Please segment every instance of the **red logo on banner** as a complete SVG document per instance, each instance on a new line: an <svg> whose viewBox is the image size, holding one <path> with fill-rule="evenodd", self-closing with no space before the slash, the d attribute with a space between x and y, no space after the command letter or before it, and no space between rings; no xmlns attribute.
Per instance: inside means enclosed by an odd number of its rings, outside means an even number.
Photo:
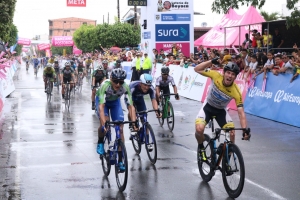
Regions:
<svg viewBox="0 0 300 200"><path fill-rule="evenodd" d="M86 7L86 0L67 0L67 6L80 7Z"/></svg>

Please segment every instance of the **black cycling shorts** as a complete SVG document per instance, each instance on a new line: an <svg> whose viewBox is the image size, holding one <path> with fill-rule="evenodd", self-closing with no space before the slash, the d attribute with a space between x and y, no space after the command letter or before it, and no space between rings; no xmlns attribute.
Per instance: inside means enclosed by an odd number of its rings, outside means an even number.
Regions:
<svg viewBox="0 0 300 200"><path fill-rule="evenodd" d="M63 82L64 84L68 83L72 81L72 78L70 77L63 77Z"/></svg>

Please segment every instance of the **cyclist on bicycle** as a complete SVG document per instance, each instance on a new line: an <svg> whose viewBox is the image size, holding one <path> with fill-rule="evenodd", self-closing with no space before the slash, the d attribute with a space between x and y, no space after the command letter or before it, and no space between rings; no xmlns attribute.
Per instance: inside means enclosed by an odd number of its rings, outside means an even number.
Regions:
<svg viewBox="0 0 300 200"><path fill-rule="evenodd" d="M121 62L123 61L119 60L116 60L116 63L115 63L113 68L115 69L118 68L122 68Z"/></svg>
<svg viewBox="0 0 300 200"><path fill-rule="evenodd" d="M93 62L91 58L92 57L87 57L89 58L85 60L85 64L87 69L90 68L92 68L92 66L91 66Z"/></svg>
<svg viewBox="0 0 300 200"><path fill-rule="evenodd" d="M108 75L104 69L103 70L103 65L102 67L101 65L97 67L99 68L95 70L92 75L92 93L91 97L92 101L92 110L95 110L95 101L96 87L101 85L101 84L104 80L108 79Z"/></svg>
<svg viewBox="0 0 300 200"><path fill-rule="evenodd" d="M55 71L52 65L53 64L48 63L44 69L43 71L43 75L45 90L46 93L47 91L47 84L48 79L50 80L52 84L51 85L52 89L53 87L53 83L55 80L56 76Z"/></svg>
<svg viewBox="0 0 300 200"><path fill-rule="evenodd" d="M62 81L62 98L64 99L65 95L64 97L65 90L64 92L65 87L64 89L64 84L69 83L70 83L70 91L71 93L74 83L74 71L71 67L70 61L69 63L68 60L65 64L65 66L62 70L61 73L60 78Z"/></svg>
<svg viewBox="0 0 300 200"><path fill-rule="evenodd" d="M97 153L103 156L104 152L104 146L103 141L106 130L105 126L105 122L109 120L109 113L110 113L112 121L124 121L124 116L120 100L120 96L125 95L125 98L128 98L129 107L129 111L131 114L131 119L136 120L135 110L133 105L132 98L130 90L128 86L124 81L127 75L125 70L120 69L114 69L111 74L110 80L105 81L97 91L97 96L99 100L100 125L98 129L98 138ZM118 160L118 165L121 170L125 170L124 163L121 162L122 152L120 151L118 156L120 160ZM123 125L120 125L120 137L125 144L125 141L123 131Z"/></svg>
<svg viewBox="0 0 300 200"><path fill-rule="evenodd" d="M37 73L38 66L40 62L36 56L34 56L33 61L34 69Z"/></svg>
<svg viewBox="0 0 300 200"><path fill-rule="evenodd" d="M60 75L59 77L60 71L60 67L57 59L55 59L54 62L54 66L53 66L58 79L60 80Z"/></svg>
<svg viewBox="0 0 300 200"><path fill-rule="evenodd" d="M48 63L52 64L56 61L55 60L54 56L50 56L52 57L48 60Z"/></svg>
<svg viewBox="0 0 300 200"><path fill-rule="evenodd" d="M108 61L107 60L103 60L102 63L102 65L105 71L107 72L108 70Z"/></svg>
<svg viewBox="0 0 300 200"><path fill-rule="evenodd" d="M176 94L175 97L176 100L180 100L179 95L177 91L177 86L176 88L175 82L172 76L169 76L169 68L167 67L162 67L161 70L161 76L159 76L156 80L156 100L159 106L159 97L161 89L163 92L163 94L170 94L169 83L171 83L173 87L174 93Z"/></svg>
<svg viewBox="0 0 300 200"><path fill-rule="evenodd" d="M149 94L152 104L153 109L158 110L158 106L155 97L155 90L153 86L152 85L152 76L149 74L142 74L139 81L135 81L131 82L129 86L132 94L132 100L137 112L139 112L147 110L146 105L144 100L144 96L148 94ZM124 98L126 105L129 105L128 100L129 99ZM157 117L161 117L161 114L157 112L156 113ZM130 124L129 127L132 131L132 128ZM132 136L130 136L130 141L132 138ZM130 116L128 116L130 122ZM131 133L134 134L136 133Z"/></svg>
<svg viewBox="0 0 300 200"><path fill-rule="evenodd" d="M229 102L234 98L236 103L241 126L243 128L247 128L247 122L246 117L244 111L242 97L241 93L238 87L234 82L236 78L240 71L238 66L235 63L229 62L225 66L223 70L225 75L222 75L216 71L207 69L213 64L218 64L218 58L215 58L209 61L203 62L194 68L195 72L212 79L212 84L208 93L205 101L196 118L195 125L196 130L195 135L196 139L198 143L198 149L204 149L203 143L204 139L204 130L206 125L212 118L214 115L218 125L222 128L230 128L234 127L233 122L226 109ZM230 141L234 143L235 141L235 132L231 130L230 135ZM199 153L203 161L207 160L205 153L206 152L201 150ZM243 136L245 140L250 139L251 134L244 131Z"/></svg>

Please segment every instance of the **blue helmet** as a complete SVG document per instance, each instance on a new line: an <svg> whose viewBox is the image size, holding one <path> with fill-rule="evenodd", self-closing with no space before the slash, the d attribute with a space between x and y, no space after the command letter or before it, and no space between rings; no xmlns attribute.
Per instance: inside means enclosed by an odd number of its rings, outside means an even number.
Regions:
<svg viewBox="0 0 300 200"><path fill-rule="evenodd" d="M144 84L148 85L152 85L152 80L153 80L151 75L149 74L142 74L140 77L140 81Z"/></svg>
<svg viewBox="0 0 300 200"><path fill-rule="evenodd" d="M123 80L126 79L127 75L126 71L120 68L115 68L117 69L113 69L111 73L111 78L114 79L119 79Z"/></svg>

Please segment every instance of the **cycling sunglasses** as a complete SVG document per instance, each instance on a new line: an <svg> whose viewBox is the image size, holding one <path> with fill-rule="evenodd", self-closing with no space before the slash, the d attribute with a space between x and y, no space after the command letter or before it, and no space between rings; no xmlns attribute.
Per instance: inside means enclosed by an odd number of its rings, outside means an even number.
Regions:
<svg viewBox="0 0 300 200"><path fill-rule="evenodd" d="M161 74L164 76L168 76L170 74Z"/></svg>
<svg viewBox="0 0 300 200"><path fill-rule="evenodd" d="M116 84L123 85L124 84L124 80L111 80Z"/></svg>

